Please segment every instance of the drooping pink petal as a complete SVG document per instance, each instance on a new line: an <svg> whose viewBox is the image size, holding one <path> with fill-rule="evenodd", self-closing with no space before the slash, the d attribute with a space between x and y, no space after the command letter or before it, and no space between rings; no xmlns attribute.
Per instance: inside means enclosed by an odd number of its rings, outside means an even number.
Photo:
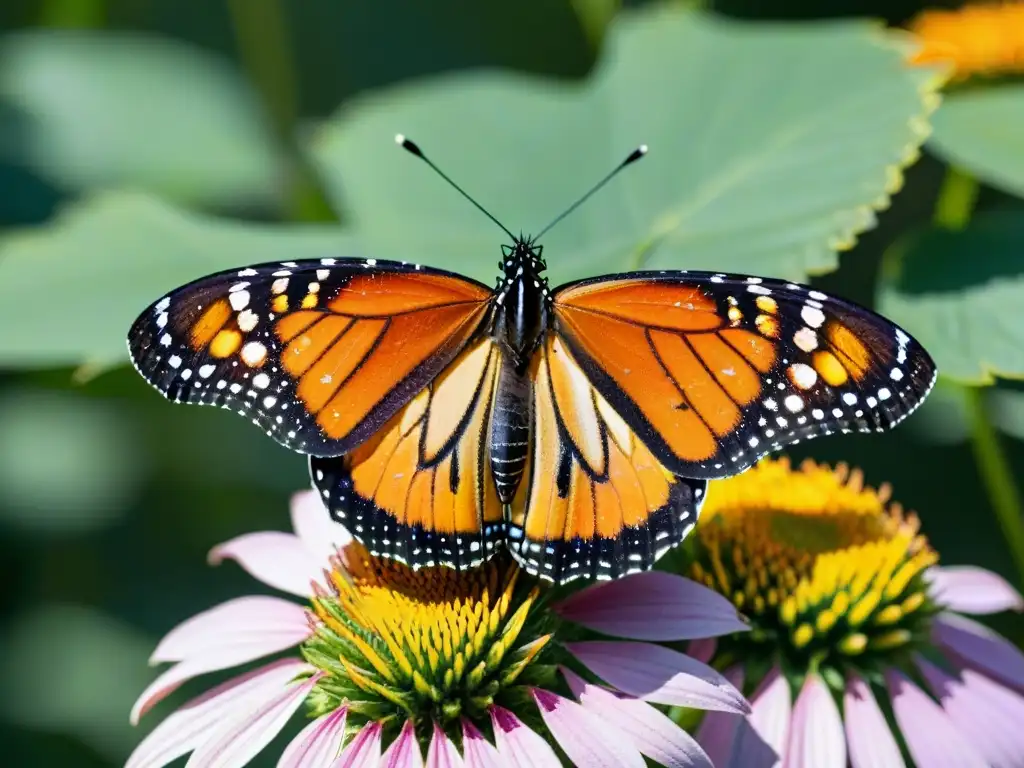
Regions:
<svg viewBox="0 0 1024 768"><path fill-rule="evenodd" d="M715 766L730 766L739 728L745 723L745 718L739 714L716 711L709 711L703 718L697 730L696 739ZM741 666L737 665L725 670L724 676L736 689L741 689L744 681L744 672Z"/></svg>
<svg viewBox="0 0 1024 768"><path fill-rule="evenodd" d="M987 764L995 768L1019 768L1024 758L1024 698L972 669L962 668L953 676L922 658L915 658L916 662L928 686L939 701L943 709Z"/></svg>
<svg viewBox="0 0 1024 768"><path fill-rule="evenodd" d="M282 659L235 677L191 700L166 718L150 732L134 750L125 764L125 768L159 768L196 748L232 718L242 716L258 707L278 694L290 680L301 674L310 672L314 669L299 659Z"/></svg>
<svg viewBox="0 0 1024 768"><path fill-rule="evenodd" d="M226 559L233 559L248 573L265 584L300 597L309 597L312 593L310 582L320 579L326 561L318 562L299 538L292 534L273 531L266 531L241 535L217 546L209 554L208 559L211 565L217 565Z"/></svg>
<svg viewBox="0 0 1024 768"><path fill-rule="evenodd" d="M385 752L380 762L383 768L423 768L423 760L416 737L412 721L407 719L399 735Z"/></svg>
<svg viewBox="0 0 1024 768"><path fill-rule="evenodd" d="M310 490L294 494L291 500L291 518L294 531L307 547L317 561L321 561L326 568L328 558L353 541L351 534L341 525L332 520L328 511L315 491Z"/></svg>
<svg viewBox="0 0 1024 768"><path fill-rule="evenodd" d="M433 728L433 735L428 750L426 762L426 768L463 768L463 762L454 743L448 737L442 728L435 722Z"/></svg>
<svg viewBox="0 0 1024 768"><path fill-rule="evenodd" d="M885 676L896 720L908 749L915 763L920 766L955 766L959 768L987 768L984 761L938 704L900 672L891 669L886 671Z"/></svg>
<svg viewBox="0 0 1024 768"><path fill-rule="evenodd" d="M842 719L834 698L824 681L814 672L807 676L793 708L789 741L786 754L786 768L845 768L847 764L846 742Z"/></svg>
<svg viewBox="0 0 1024 768"><path fill-rule="evenodd" d="M666 768L689 768L695 766L713 768L710 759L690 735L660 711L643 701L612 692L600 686L589 683L568 669L562 668L562 672L573 694L584 708L606 721L613 723L625 733L640 752Z"/></svg>
<svg viewBox="0 0 1024 768"><path fill-rule="evenodd" d="M350 743L344 749L339 757L332 763L331 768L379 768L381 757L381 737L382 727L379 722L371 722L364 726Z"/></svg>
<svg viewBox="0 0 1024 768"><path fill-rule="evenodd" d="M844 722L851 768L904 768L905 764L898 745L880 708L867 682L857 675L851 675L847 682L844 697Z"/></svg>
<svg viewBox="0 0 1024 768"><path fill-rule="evenodd" d="M194 616L178 625L161 640L151 657L151 663L170 662L195 659L207 655L236 655L239 661L224 666L233 666L295 646L308 638L311 632L304 607L287 600L265 596L247 596L228 601Z"/></svg>
<svg viewBox="0 0 1024 768"><path fill-rule="evenodd" d="M739 691L714 669L685 655L665 647L639 642L607 641L587 641L566 644L566 648L599 677L619 690L635 697L656 703L743 713L749 713L749 704Z"/></svg>
<svg viewBox="0 0 1024 768"><path fill-rule="evenodd" d="M943 649L967 665L984 672L995 679L1000 680L1019 690L1024 691L1024 652L997 633L977 622L954 613L942 613L933 620L933 639Z"/></svg>
<svg viewBox="0 0 1024 768"><path fill-rule="evenodd" d="M627 737L616 725L593 714L577 703L541 689L533 689L533 696L546 726L574 765L592 768L645 768L646 763L639 751L634 748Z"/></svg>
<svg viewBox="0 0 1024 768"><path fill-rule="evenodd" d="M971 614L989 614L1012 610L1019 611L1024 610L1024 597L1002 577L989 570L974 566L952 566L940 567L936 566L927 570L926 575L930 583L930 593L937 603L953 611Z"/></svg>
<svg viewBox="0 0 1024 768"><path fill-rule="evenodd" d="M711 661L717 648L717 640L714 638L702 638L690 641L686 648L686 654L692 658L705 664Z"/></svg>
<svg viewBox="0 0 1024 768"><path fill-rule="evenodd" d="M466 768L507 768L495 747L487 741L477 728L469 721L463 717L462 721L463 735L463 750Z"/></svg>
<svg viewBox="0 0 1024 768"><path fill-rule="evenodd" d="M561 763L551 746L538 734L530 728L510 711L495 705L490 710L492 725L499 754L509 768L561 768Z"/></svg>
<svg viewBox="0 0 1024 768"><path fill-rule="evenodd" d="M747 630L750 626L742 621L732 603L717 593L687 578L659 571L647 571L615 580L597 583L578 592L554 606L554 610L565 619L605 634L629 639L663 641L712 637Z"/></svg>
<svg viewBox="0 0 1024 768"><path fill-rule="evenodd" d="M737 728L730 766L743 766L768 768L780 765L788 745L792 706L789 684L778 668L774 667L762 681L751 697L752 712Z"/></svg>
<svg viewBox="0 0 1024 768"><path fill-rule="evenodd" d="M301 705L322 674L318 673L304 680L291 682L276 696L244 717L226 724L210 740L205 742L194 750L185 768L241 768L248 763L274 739Z"/></svg>
<svg viewBox="0 0 1024 768"><path fill-rule="evenodd" d="M310 722L287 746L276 768L325 768L338 756L344 739L347 714L347 707L341 707Z"/></svg>

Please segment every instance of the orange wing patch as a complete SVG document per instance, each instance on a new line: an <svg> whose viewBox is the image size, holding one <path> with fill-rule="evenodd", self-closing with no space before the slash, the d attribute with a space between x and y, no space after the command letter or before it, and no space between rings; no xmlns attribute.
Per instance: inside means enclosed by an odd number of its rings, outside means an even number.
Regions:
<svg viewBox="0 0 1024 768"><path fill-rule="evenodd" d="M467 348L437 379L394 416L374 437L343 458L310 459L314 478L333 513L373 552L421 567L445 563L467 568L480 563L502 542L502 508L486 461L491 411L501 358L495 343L487 339Z"/></svg>
<svg viewBox="0 0 1024 768"><path fill-rule="evenodd" d="M606 400L591 386L569 349L558 337L551 334L534 362L532 453L522 494L514 501L509 514L509 545L516 559L541 576L563 582L579 577L613 578L635 570L647 569L662 552L681 541L696 518L697 506L703 494L703 482L678 479L659 462Z"/></svg>

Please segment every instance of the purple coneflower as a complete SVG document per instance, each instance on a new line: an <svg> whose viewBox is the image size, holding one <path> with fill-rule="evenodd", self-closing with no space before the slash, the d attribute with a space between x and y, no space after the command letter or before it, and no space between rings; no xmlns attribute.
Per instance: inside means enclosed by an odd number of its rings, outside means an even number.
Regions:
<svg viewBox="0 0 1024 768"><path fill-rule="evenodd" d="M285 749L278 765L284 768L344 768L348 766L560 766L563 755L577 765L644 768L644 754L666 766L711 766L701 747L655 705L671 705L734 712L750 711L745 699L723 676L701 662L654 642L717 636L745 629L730 601L691 580L665 573L647 573L588 587L560 601L510 563L499 558L470 573L434 567L417 571L372 557L329 517L312 492L295 496L291 512L295 533L262 532L243 535L212 550L211 561L234 560L263 583L306 600L306 605L272 596L247 596L228 601L181 623L158 644L151 661L172 664L142 694L131 713L133 722L189 679L273 656L277 658L213 688L168 715L135 749L126 768L158 768L190 752L189 768L233 768L245 765L277 736L297 712L304 710L309 722Z"/></svg>
<svg viewBox="0 0 1024 768"><path fill-rule="evenodd" d="M737 687L749 691L753 711L745 717L709 712L698 730L698 740L718 767L899 768L913 762L918 768L1022 766L1024 759L1024 655L1005 639L961 613L986 614L1024 607L1021 596L999 576L974 566L940 568L915 516L888 502L889 490L865 488L860 473L805 463L798 472L784 460L763 462L745 474L714 485L694 536L696 557L689 567L691 576L731 599L752 621L751 631L701 644L704 659L711 659Z"/></svg>

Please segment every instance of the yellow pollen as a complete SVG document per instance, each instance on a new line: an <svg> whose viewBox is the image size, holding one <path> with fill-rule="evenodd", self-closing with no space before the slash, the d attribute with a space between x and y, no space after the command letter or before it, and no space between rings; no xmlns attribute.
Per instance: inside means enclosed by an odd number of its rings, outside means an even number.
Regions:
<svg viewBox="0 0 1024 768"><path fill-rule="evenodd" d="M1024 2L992 2L968 5L958 10L930 10L922 12L911 21L910 30L918 38L920 49L909 59L913 65L926 65L937 63L952 63L957 79L979 74L997 75L1024 72Z"/></svg>
<svg viewBox="0 0 1024 768"><path fill-rule="evenodd" d="M344 564L337 557L328 580L334 592L314 597L312 607L321 629L306 645L307 658L328 673L324 687L339 701L373 700L402 709L404 717L450 720L470 713L485 713L500 689L511 684L547 644L550 635L520 638L539 593L538 587L519 586L518 568L496 560L474 571L460 572L441 567L413 570L397 562L374 558L356 544L347 548Z"/></svg>
<svg viewBox="0 0 1024 768"><path fill-rule="evenodd" d="M858 655L869 649L886 651L911 641L916 623L928 619L925 571L938 558L919 531L919 520L889 500L889 487L866 488L861 472L841 466L834 470L808 461L795 471L785 459L764 461L744 474L712 484L696 532L696 554L688 575L731 599L763 632L749 634L750 642L761 642L756 638L782 639L799 651Z"/></svg>

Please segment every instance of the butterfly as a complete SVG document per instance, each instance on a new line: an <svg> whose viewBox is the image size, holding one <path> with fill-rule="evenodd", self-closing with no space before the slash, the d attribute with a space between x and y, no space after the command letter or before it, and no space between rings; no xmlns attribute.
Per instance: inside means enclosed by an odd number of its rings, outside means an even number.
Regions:
<svg viewBox="0 0 1024 768"><path fill-rule="evenodd" d="M502 247L501 274L494 289L467 277L417 264L358 257L287 261L219 272L174 290L140 314L127 339L132 362L145 379L171 400L234 409L287 448L308 455L311 479L330 512L373 554L418 567L441 565L468 570L506 549L526 571L560 584L580 577L606 579L649 568L664 552L681 542L696 522L709 480L740 473L769 452L822 434L883 431L897 425L921 403L935 381L936 367L924 349L901 328L863 307L799 284L767 278L697 271L642 271L598 277L549 288L542 244L509 234L513 243Z"/></svg>

